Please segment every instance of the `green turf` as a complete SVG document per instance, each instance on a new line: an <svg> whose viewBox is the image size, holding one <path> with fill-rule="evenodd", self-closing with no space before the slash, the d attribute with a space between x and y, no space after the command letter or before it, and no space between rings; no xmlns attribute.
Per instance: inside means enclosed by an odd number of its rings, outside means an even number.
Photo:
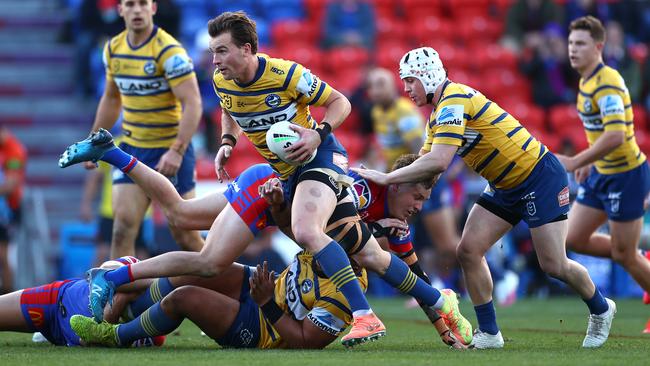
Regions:
<svg viewBox="0 0 650 366"><path fill-rule="evenodd" d="M184 322L178 335L169 336L164 347L156 349L137 349L67 348L41 344L32 344L30 334L0 333L0 365L11 365L161 365L298 365L302 366L323 365L345 366L350 365L478 365L595 365L606 364L626 366L648 364L650 355L650 335L642 335L641 330L650 316L650 306L642 306L640 300L617 300L618 311L609 340L602 349L586 350L580 348L586 326L586 308L580 300L563 298L544 300L525 300L517 302L513 307L496 310L506 342L504 350L474 351L461 352L447 349L433 334L433 329L418 309L405 310L402 299L370 301L387 326L387 338L347 351L337 342L324 351L292 351L222 350L208 338L199 336L199 329L189 322ZM461 309L474 324L475 318L468 301L462 301Z"/></svg>

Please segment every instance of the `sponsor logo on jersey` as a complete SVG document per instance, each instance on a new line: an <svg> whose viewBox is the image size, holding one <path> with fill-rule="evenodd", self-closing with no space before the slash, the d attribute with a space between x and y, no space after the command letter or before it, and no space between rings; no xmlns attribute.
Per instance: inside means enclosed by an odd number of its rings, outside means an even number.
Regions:
<svg viewBox="0 0 650 366"><path fill-rule="evenodd" d="M274 66L271 68L271 72L272 72L279 75L284 75L285 73L285 71L278 68Z"/></svg>
<svg viewBox="0 0 650 366"><path fill-rule="evenodd" d="M331 326L321 319L324 317L318 317L314 316L311 312L310 314L309 312L308 317L312 322L315 325L320 329L332 335L338 335L339 332L331 327Z"/></svg>
<svg viewBox="0 0 650 366"><path fill-rule="evenodd" d="M167 78L171 78L176 77L193 71L193 65L191 59L187 55L181 54L177 54L172 57L166 61L164 65Z"/></svg>
<svg viewBox="0 0 650 366"><path fill-rule="evenodd" d="M151 75L155 74L156 70L156 64L152 61L147 61L144 66L143 69L143 70L147 75Z"/></svg>
<svg viewBox="0 0 650 366"><path fill-rule="evenodd" d="M583 104L583 108L586 114L592 112L593 108L592 107L591 101L587 99L588 100L585 100Z"/></svg>
<svg viewBox="0 0 650 366"><path fill-rule="evenodd" d="M279 95L275 94L269 94L265 99L265 104L270 107L273 108L280 106L281 102L281 98Z"/></svg>
<svg viewBox="0 0 650 366"><path fill-rule="evenodd" d="M450 105L442 108L436 120L436 125L450 125L461 126L463 123L463 119L464 107L461 105Z"/></svg>
<svg viewBox="0 0 650 366"><path fill-rule="evenodd" d="M609 115L624 114L624 104L622 98L618 95L608 95L600 99L599 104L601 107L602 114L606 116Z"/></svg>
<svg viewBox="0 0 650 366"><path fill-rule="evenodd" d="M304 279L301 285L301 290L303 294L306 294L310 292L313 287L313 282L309 279Z"/></svg>
<svg viewBox="0 0 650 366"><path fill-rule="evenodd" d="M558 195L558 202L560 207L567 205L570 203L570 195L568 186L567 185Z"/></svg>

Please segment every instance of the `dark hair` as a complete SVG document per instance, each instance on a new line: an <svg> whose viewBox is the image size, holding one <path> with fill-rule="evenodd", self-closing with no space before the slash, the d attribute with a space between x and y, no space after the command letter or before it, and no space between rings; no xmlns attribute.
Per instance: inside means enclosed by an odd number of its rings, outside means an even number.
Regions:
<svg viewBox="0 0 650 366"><path fill-rule="evenodd" d="M208 22L208 30L210 37L214 38L226 32L230 32L234 44L241 47L248 43L251 45L251 52L256 55L258 48L258 39L255 21L248 17L246 13L242 11L238 11L236 12L225 12L214 18Z"/></svg>
<svg viewBox="0 0 650 366"><path fill-rule="evenodd" d="M605 42L605 29L603 25L600 20L592 16L584 16L579 18L578 18L571 22L569 28L569 32L576 30L584 30L588 31L593 39L597 42Z"/></svg>
<svg viewBox="0 0 650 366"><path fill-rule="evenodd" d="M392 166L391 171L392 171L408 166L420 157L415 154L404 154L399 156ZM425 189L431 189L433 186L436 180L434 177L429 179L421 180L422 181L413 182L413 184L419 184L423 185Z"/></svg>

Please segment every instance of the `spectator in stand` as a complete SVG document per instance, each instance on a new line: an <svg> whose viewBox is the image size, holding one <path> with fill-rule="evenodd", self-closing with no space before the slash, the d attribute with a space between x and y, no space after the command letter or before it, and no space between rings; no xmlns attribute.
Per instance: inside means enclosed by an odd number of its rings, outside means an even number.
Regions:
<svg viewBox="0 0 650 366"><path fill-rule="evenodd" d="M625 34L622 25L615 21L610 21L606 26L606 42L603 51L603 59L605 64L615 69L617 69L625 81L633 103L641 100L642 83L641 66L634 60L631 57L625 41Z"/></svg>
<svg viewBox="0 0 650 366"><path fill-rule="evenodd" d="M511 6L507 14L505 28L505 34L503 40L503 44L517 53L521 51L525 43L525 38L539 36L539 33L543 31L547 24L552 23L562 24L563 16L562 9L552 0L517 0L517 2Z"/></svg>
<svg viewBox="0 0 650 366"><path fill-rule="evenodd" d="M324 37L323 42L325 48L331 48L339 46L359 46L372 49L374 45L375 31L374 12L372 6L369 2L362 0L333 0L327 5L326 14L324 20Z"/></svg>
<svg viewBox="0 0 650 366"><path fill-rule="evenodd" d="M570 22L578 18L589 15L593 16L599 19L604 23L607 23L612 17L612 10L609 3L612 1L592 0L567 0L565 6L566 21L565 24L567 29Z"/></svg>
<svg viewBox="0 0 650 366"><path fill-rule="evenodd" d="M571 103L575 102L576 91L572 86L577 84L577 76L568 62L566 38L560 26L556 23L550 23L545 28L543 32L538 34L532 34L525 39L525 50L523 60L520 65L521 71L529 77L532 82L532 93L535 104L544 107L550 107L557 104L566 103Z"/></svg>
<svg viewBox="0 0 650 366"><path fill-rule="evenodd" d="M21 205L23 191L25 172L25 166L27 155L25 148L10 132L7 126L0 125L0 169L2 170L3 178L0 182L0 197L4 197L7 201L10 211L11 216L10 225L0 225L0 251L5 255L0 255L3 274L2 288L0 288L0 293L11 292L13 285L11 271L6 258L6 251L10 240L9 236L10 226L19 227L22 218Z"/></svg>

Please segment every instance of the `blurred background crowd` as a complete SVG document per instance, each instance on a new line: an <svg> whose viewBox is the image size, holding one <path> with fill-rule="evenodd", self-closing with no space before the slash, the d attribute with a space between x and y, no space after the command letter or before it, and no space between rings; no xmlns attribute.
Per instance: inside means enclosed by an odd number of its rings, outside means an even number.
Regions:
<svg viewBox="0 0 650 366"><path fill-rule="evenodd" d="M571 155L588 145L575 106L579 75L569 66L567 51L567 27L571 20L584 15L596 15L607 27L605 63L621 71L634 103L636 139L644 153L650 153L650 61L647 50L650 39L650 1L636 0L159 0L155 22L182 42L194 61L203 100L204 116L193 141L198 160L199 193L224 188L216 183L213 160L219 141L220 104L211 86L213 68L208 50L207 21L223 11L244 10L256 20L261 52L299 62L351 99L353 111L336 135L347 149L353 163L387 170L395 153L417 152L421 146L423 125L431 110L422 109L416 116L389 115L399 105L411 103L402 96L397 70L400 57L411 48L424 45L436 48L452 80L472 86L503 107L553 151ZM9 237L0 239L0 268L3 291L81 274L83 270L104 259L108 242L100 227L110 218L110 169L102 169L89 173L79 167L59 171L55 161L66 145L84 137L92 123L93 114L105 81L101 51L106 40L125 29L116 9L118 0L0 0L3 10L0 16L0 153L0 222L9 228ZM416 247L428 273L433 274L446 286L462 290L461 277L450 248L458 239L467 210L486 183L457 163L445 176L444 202L452 219L439 220L438 211L424 212L412 222ZM551 281L539 270L526 226L518 226L489 252L499 303L506 305L519 295L545 296L566 291L559 283ZM619 296L639 296L642 290L611 260L575 256L586 266L604 293ZM264 258L281 270L295 249L271 230L261 235L240 261L253 264ZM141 229L139 257L176 249L160 212L155 207ZM228 166L231 177L260 160L250 143L241 139ZM377 295L393 295L377 278L372 280L370 291ZM313 109L313 116L319 121L324 111ZM644 232L643 247L650 235L650 225Z"/></svg>

